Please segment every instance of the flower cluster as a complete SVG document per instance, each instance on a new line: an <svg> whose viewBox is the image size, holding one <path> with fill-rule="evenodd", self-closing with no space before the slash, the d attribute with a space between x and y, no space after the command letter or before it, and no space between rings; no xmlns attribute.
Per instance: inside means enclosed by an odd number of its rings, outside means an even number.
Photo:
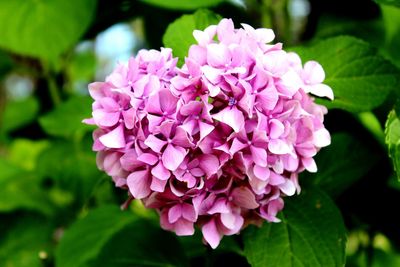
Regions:
<svg viewBox="0 0 400 267"><path fill-rule="evenodd" d="M282 44L269 44L274 38L273 30L266 29L255 29L244 23L240 29L235 29L232 20L224 19L219 24L210 26L203 31L193 31L197 44L192 46L182 68L177 68L170 49L164 48L160 51L142 50L125 65L121 63L104 82L93 83L88 87L93 100L93 118L84 121L98 126L93 135L98 166L114 179L116 186L128 189L131 198L141 199L146 207L155 209L159 212L161 226L180 235L193 235L195 225L201 229L205 241L213 248L217 247L223 235L236 234L249 223L259 223L263 221L278 222L277 214L284 206L283 196L292 196L299 191L298 174L304 170L315 172L317 168L313 158L320 148L330 144L330 136L323 124L326 108L315 103L309 94L333 99L332 89L322 83L325 75L321 66L315 60L303 64L297 54L282 51Z"/></svg>

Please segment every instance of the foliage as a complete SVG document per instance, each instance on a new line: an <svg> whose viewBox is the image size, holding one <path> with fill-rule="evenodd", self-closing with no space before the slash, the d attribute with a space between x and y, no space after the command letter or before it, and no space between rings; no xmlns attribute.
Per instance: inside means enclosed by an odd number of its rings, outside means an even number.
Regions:
<svg viewBox="0 0 400 267"><path fill-rule="evenodd" d="M1 0L0 8L0 265L9 267L64 266L232 266L399 266L400 244L398 237L399 220L393 217L395 210L381 211L382 207L391 207L400 197L400 187L395 177L400 178L400 53L399 0L356 1L352 6L346 1L311 1L311 14L304 14L301 22L298 14L287 13L288 5L295 1L236 1L218 0L196 1L163 1L155 0L125 1L75 0L67 1ZM170 47L181 65L193 40L192 31L218 22L223 17L231 17L237 23L244 22L255 27L273 26L277 37L288 50L297 51L303 60L318 60L326 71L326 83L334 90L335 98L333 102L317 99L318 103L328 106L329 111L325 123L332 136L332 144L317 155L318 173L300 175L302 190L299 196L286 199L284 209L279 216L281 223L265 223L261 226L251 226L239 235L225 238L215 251L202 245L200 236L179 237L160 229L157 215L150 212L135 200L123 211L119 208L127 197L125 192L114 188L111 179L97 169L95 153L91 152L93 127L82 124L82 120L90 116L92 102L86 89L89 82L103 79L109 62L99 48L100 40L110 26L123 24L135 33L136 47L129 49L131 54L143 47L158 49L162 45ZM110 50L117 51L121 40L113 38ZM292 34L289 40L284 39L288 32Z"/></svg>

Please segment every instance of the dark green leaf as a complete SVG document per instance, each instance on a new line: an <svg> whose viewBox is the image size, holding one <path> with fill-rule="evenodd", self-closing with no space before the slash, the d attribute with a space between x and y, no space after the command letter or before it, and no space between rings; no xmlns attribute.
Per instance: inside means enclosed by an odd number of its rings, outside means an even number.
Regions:
<svg viewBox="0 0 400 267"><path fill-rule="evenodd" d="M215 6L223 2L225 2L228 0L192 0L188 1L176 0L167 0L169 1L161 0L140 0L143 2L147 4L153 5L158 7L175 10L195 10L199 8L203 8Z"/></svg>
<svg viewBox="0 0 400 267"><path fill-rule="evenodd" d="M395 6L400 7L400 0L373 0L376 2L380 4L391 5Z"/></svg>
<svg viewBox="0 0 400 267"><path fill-rule="evenodd" d="M72 46L83 34L89 26L95 12L96 4L96 0L71 0L67 1L61 0L44 1L26 0L15 0L11 1L0 1L0 21L5 22L0 24L0 31L3 35L0 39L0 46L15 53L52 60Z"/></svg>
<svg viewBox="0 0 400 267"><path fill-rule="evenodd" d="M91 117L91 105L93 101L90 97L74 97L63 103L54 110L47 114L39 118L39 122L42 127L47 133L51 135L69 138L73 137L78 136L88 131L93 129L93 127L82 123L83 119Z"/></svg>
<svg viewBox="0 0 400 267"><path fill-rule="evenodd" d="M284 210L281 215L282 223L266 223L260 228L252 227L245 231L244 238L244 252L250 264L254 267L303 267L307 266L318 267L333 267L344 266L345 256L346 231L339 211L335 205L329 197L320 191L315 189L308 191L304 191L297 197L289 198L285 200L286 204Z"/></svg>
<svg viewBox="0 0 400 267"><path fill-rule="evenodd" d="M137 219L132 213L121 211L118 207L110 206L104 206L90 212L86 217L78 221L67 230L60 244L56 253L56 267L105 266L183 266L184 260L183 253L179 249L179 243L168 233L161 230L145 220Z"/></svg>
<svg viewBox="0 0 400 267"><path fill-rule="evenodd" d="M355 182L368 173L377 161L379 157L365 144L358 139L347 133L338 133L332 135L332 141L331 145L321 150L316 157L316 161L318 168L318 172L313 174L304 173L303 181L310 179L312 183L324 189L324 191L335 198L339 195Z"/></svg>
<svg viewBox="0 0 400 267"><path fill-rule="evenodd" d="M112 206L105 206L92 211L84 218L78 221L69 228L65 233L56 251L56 267L67 267L74 266L76 267L85 266L88 261L98 257L99 254L103 247L113 236L135 220L133 216L127 212L123 212L119 208Z"/></svg>
<svg viewBox="0 0 400 267"><path fill-rule="evenodd" d="M51 256L51 243L53 231L51 224L46 220L36 215L35 217L31 216L20 217L18 221L5 233L0 233L0 260L1 266L10 267L40 267L44 266L42 262L46 258Z"/></svg>
<svg viewBox="0 0 400 267"><path fill-rule="evenodd" d="M130 224L115 235L107 243L103 248L98 257L92 261L88 265L92 267L106 267L110 266L117 267L144 266L148 267L153 266L177 266L188 266L187 261L184 255L182 248L173 234L164 231L158 226L154 226L147 221L142 219L134 222Z"/></svg>
<svg viewBox="0 0 400 267"><path fill-rule="evenodd" d="M391 157L395 171L396 171L398 179L400 180L400 120L398 116L394 110L390 112L386 123L385 130L386 139L385 140L389 150L389 156Z"/></svg>
<svg viewBox="0 0 400 267"><path fill-rule="evenodd" d="M193 31L197 29L198 30L203 30L210 25L216 24L220 21L221 17L218 15L208 10L201 9L197 11L191 15L184 15L173 22L168 27L163 37L163 42L165 46L173 49L173 55L179 58L179 63L183 65L184 58L188 53L189 47L196 42L193 36Z"/></svg>
<svg viewBox="0 0 400 267"><path fill-rule="evenodd" d="M389 62L383 58L367 43L359 39L348 36L340 36L327 39L319 42L309 47L299 47L294 49L301 57L304 62L308 60L316 60L322 65L326 73L326 78L325 83L332 87L335 97L333 102L322 99L318 101L330 108L339 108L354 112L364 111L368 111L381 105L385 100L391 90L395 90L400 84L400 72Z"/></svg>
<svg viewBox="0 0 400 267"><path fill-rule="evenodd" d="M6 103L5 109L1 123L0 131L5 132L9 132L17 129L23 126L28 124L34 120L39 110L39 106L38 101L34 98L28 98L28 99L17 101L10 101Z"/></svg>

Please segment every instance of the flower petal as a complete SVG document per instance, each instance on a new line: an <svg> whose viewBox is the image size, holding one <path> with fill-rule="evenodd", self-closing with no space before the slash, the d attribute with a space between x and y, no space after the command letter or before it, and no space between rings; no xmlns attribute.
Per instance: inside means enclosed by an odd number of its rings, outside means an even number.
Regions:
<svg viewBox="0 0 400 267"><path fill-rule="evenodd" d="M181 147L172 145L173 144L168 144L168 145L164 152L162 156L162 161L164 165L168 170L175 171L182 162L184 159L187 153L185 149Z"/></svg>
<svg viewBox="0 0 400 267"><path fill-rule="evenodd" d="M150 193L151 192L150 187L150 176L147 169L142 171L139 171L131 173L127 178L127 183L129 190L133 197L137 199L141 199L147 197Z"/></svg>
<svg viewBox="0 0 400 267"><path fill-rule="evenodd" d="M111 131L106 134L101 136L99 139L101 143L105 146L109 148L121 148L125 147L126 143L124 133L123 125L122 124L120 125Z"/></svg>
<svg viewBox="0 0 400 267"><path fill-rule="evenodd" d="M259 205L256 201L255 195L249 188L242 186L237 188L233 190L231 195L235 204L241 207L248 209L256 209Z"/></svg>
<svg viewBox="0 0 400 267"><path fill-rule="evenodd" d="M202 233L205 240L210 246L214 249L218 246L220 242L222 237L220 233L218 232L216 224L214 219L211 219L210 221L203 225L202 229Z"/></svg>
<svg viewBox="0 0 400 267"><path fill-rule="evenodd" d="M242 112L238 110L236 106L232 106L234 107L228 107L224 109L218 113L214 115L213 114L213 118L224 123L228 125L237 133L244 127L244 117Z"/></svg>
<svg viewBox="0 0 400 267"><path fill-rule="evenodd" d="M151 148L153 151L159 153L165 145L167 142L162 140L158 138L153 135L149 135L144 142L144 144Z"/></svg>

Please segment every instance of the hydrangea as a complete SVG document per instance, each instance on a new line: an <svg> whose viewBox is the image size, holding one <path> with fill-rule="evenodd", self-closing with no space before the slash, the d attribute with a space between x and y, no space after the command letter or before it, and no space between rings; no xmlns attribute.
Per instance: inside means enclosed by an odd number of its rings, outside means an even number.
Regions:
<svg viewBox="0 0 400 267"><path fill-rule="evenodd" d="M316 172L317 168L313 158L320 148L330 144L330 135L323 125L326 108L315 103L312 95L333 99L333 93L330 87L322 83L325 77L323 68L316 61L308 61L303 66L297 54L284 52L280 43L270 44L274 37L273 31L268 29L255 29L243 23L241 29L235 29L232 20L224 19L218 24L210 26L203 31L195 30L193 34L198 44L191 46L183 68L176 68L177 60L173 58L171 49L151 50L142 50L126 64L121 64L102 82L90 83L89 90L94 100L92 118L84 121L98 126L93 134L98 166L114 179L116 186L129 190L130 199L140 199L147 208L156 209L160 215L161 228L173 231L178 235L193 235L196 226L201 229L204 239L212 248L216 248L223 236L236 234L248 224L258 224L263 221L278 222L277 213L284 208L284 198L300 192L298 174L303 171Z"/></svg>

